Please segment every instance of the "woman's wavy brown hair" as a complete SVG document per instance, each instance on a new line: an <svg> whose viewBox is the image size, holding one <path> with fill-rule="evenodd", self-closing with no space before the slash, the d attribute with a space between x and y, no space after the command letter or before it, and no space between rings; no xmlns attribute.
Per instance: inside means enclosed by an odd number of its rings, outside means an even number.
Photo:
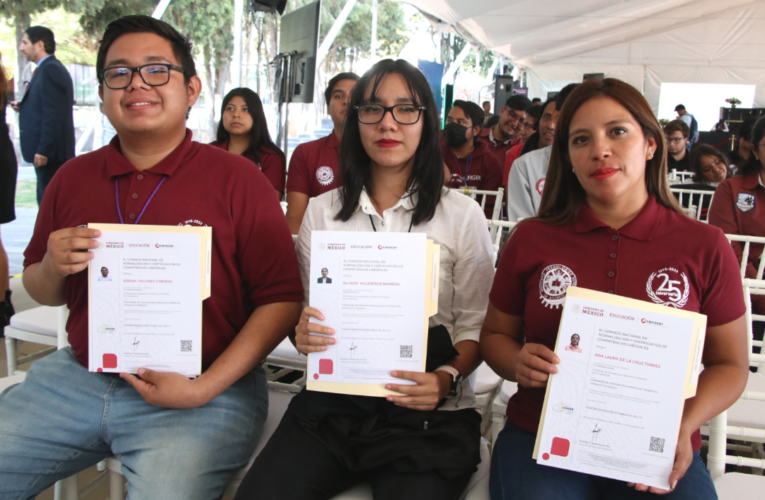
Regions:
<svg viewBox="0 0 765 500"><path fill-rule="evenodd" d="M609 97L629 111L632 116L639 124L645 137L655 139L657 147L652 158L646 162L646 187L649 194L655 196L658 203L672 210L684 213L669 189L666 145L663 131L648 103L638 90L628 84L617 79L607 78L591 80L577 86L567 99L559 115L552 147L551 157L539 210L536 219L551 225L567 225L575 220L586 198L586 193L574 174L568 151L568 138L570 126L575 113L585 102L597 97Z"/></svg>

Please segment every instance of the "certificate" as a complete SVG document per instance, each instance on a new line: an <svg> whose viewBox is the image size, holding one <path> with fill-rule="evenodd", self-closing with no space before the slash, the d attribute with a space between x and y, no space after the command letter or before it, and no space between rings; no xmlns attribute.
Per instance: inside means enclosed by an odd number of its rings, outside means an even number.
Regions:
<svg viewBox="0 0 765 500"><path fill-rule="evenodd" d="M706 323L703 315L570 286L567 293L555 351L561 360L558 373L550 376L533 457L540 464L669 490L669 477L673 467L678 435L685 399L694 396L700 371Z"/></svg>
<svg viewBox="0 0 765 500"><path fill-rule="evenodd" d="M421 233L349 232L313 231L311 245L310 305L323 313L325 321L311 320L335 330L336 343L323 352L310 353L308 357L307 390L373 396L396 394L383 386L388 383L410 383L390 376L391 371L398 370L425 372L429 317L438 311L439 247Z"/></svg>
<svg viewBox="0 0 765 500"><path fill-rule="evenodd" d="M142 367L160 371L175 372L191 377L201 375L202 353L202 301L210 296L211 270L212 228L207 227L89 224L88 228L100 229L99 247L93 250L94 257L89 264L89 371L110 373L121 372L135 373Z"/></svg>

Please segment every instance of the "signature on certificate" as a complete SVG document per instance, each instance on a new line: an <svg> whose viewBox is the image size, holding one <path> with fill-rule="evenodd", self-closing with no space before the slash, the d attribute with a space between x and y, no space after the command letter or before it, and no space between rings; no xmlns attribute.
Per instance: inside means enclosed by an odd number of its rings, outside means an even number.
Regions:
<svg viewBox="0 0 765 500"><path fill-rule="evenodd" d="M592 432L592 441L595 442L597 441L597 437L598 435L602 430L602 428L599 428L598 424L596 422L595 427Z"/></svg>
<svg viewBox="0 0 765 500"><path fill-rule="evenodd" d="M352 358L355 350L356 350L358 346L354 345L353 340L349 349L350 353L350 357Z"/></svg>
<svg viewBox="0 0 765 500"><path fill-rule="evenodd" d="M136 351L136 349L139 344L140 344L140 340L137 339L137 337L134 337L134 342L132 343L134 350L135 353Z"/></svg>

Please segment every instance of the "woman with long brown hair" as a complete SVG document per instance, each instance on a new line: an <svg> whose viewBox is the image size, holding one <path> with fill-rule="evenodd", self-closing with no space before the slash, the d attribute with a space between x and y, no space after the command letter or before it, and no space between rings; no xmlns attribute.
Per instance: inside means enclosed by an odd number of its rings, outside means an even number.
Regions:
<svg viewBox="0 0 765 500"><path fill-rule="evenodd" d="M614 78L584 82L570 94L557 121L546 185L537 217L520 222L503 252L495 278L479 345L484 359L502 378L518 381L519 388L508 404L506 425L495 444L492 455L491 492L492 500L556 498L562 490L571 499L620 499L645 498L644 491L663 494L672 499L716 499L712 481L699 456L701 425L730 406L739 397L746 383L748 363L742 288L735 256L722 231L683 215L669 189L664 135L647 102L636 89ZM708 320L703 358L705 369L700 377L696 396L686 401L680 427L669 491L541 465L531 459L549 375L567 368L554 350L566 289L571 285L705 314Z"/></svg>
<svg viewBox="0 0 765 500"><path fill-rule="evenodd" d="M13 144L10 139L6 119L7 94L10 89L0 54L0 103L2 103L2 111L0 115L0 224L4 224L15 220L15 192L18 166ZM6 327L14 311L11 303L9 285L9 267L7 254L3 246L2 239L0 234L0 336L2 336L2 328Z"/></svg>

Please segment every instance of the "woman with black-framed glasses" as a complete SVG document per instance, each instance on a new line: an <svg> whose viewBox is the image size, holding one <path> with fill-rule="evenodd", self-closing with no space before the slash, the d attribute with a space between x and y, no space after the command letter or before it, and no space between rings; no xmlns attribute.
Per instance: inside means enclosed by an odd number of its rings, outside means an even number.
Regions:
<svg viewBox="0 0 765 500"><path fill-rule="evenodd" d="M475 396L468 377L480 363L477 340L488 300L488 290L493 274L492 249L481 207L467 196L451 193L443 185L443 160L440 149L439 122L430 87L421 72L404 61L383 60L361 77L352 94L341 146L342 187L311 199L296 243L305 291L304 306L309 303L311 233L315 230L423 232L441 246L438 314L431 318L428 348L427 373L393 372L393 376L415 385L391 384L386 387L402 395L376 398L303 391L293 399L282 421L238 489L237 499L328 499L362 481L370 482L375 500L397 499L438 500L459 498L480 460L480 415L475 409ZM333 329L308 322L310 317L324 319L319 310L305 306L296 330L295 345L302 354L322 351L335 342ZM294 474L283 475L287 465Z"/></svg>

